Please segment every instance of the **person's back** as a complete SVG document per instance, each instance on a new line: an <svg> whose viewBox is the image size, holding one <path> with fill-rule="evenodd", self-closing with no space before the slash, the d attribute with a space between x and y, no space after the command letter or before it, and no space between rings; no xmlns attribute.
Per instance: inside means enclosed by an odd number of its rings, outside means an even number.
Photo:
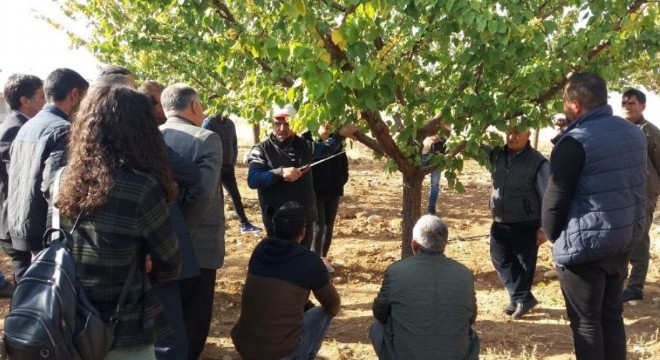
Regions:
<svg viewBox="0 0 660 360"><path fill-rule="evenodd" d="M241 315L231 334L234 345L244 359L278 359L289 357L297 359L299 355L309 359L318 352L331 319L339 310L339 297L320 258L300 244L304 233L304 213L301 205L289 201L274 216L275 233L282 238L268 237L258 244L250 259L248 273L242 295ZM304 308L310 294L312 290L322 306L305 311ZM288 204L295 204L295 221L278 221L288 215L284 212L291 210ZM295 236L289 236L278 230L278 224L291 225Z"/></svg>
<svg viewBox="0 0 660 360"><path fill-rule="evenodd" d="M370 337L380 359L461 359L478 357L478 339L470 328L476 317L477 309L474 288L474 279L471 271L457 261L447 258L444 253L447 237L447 227L440 219L432 215L424 215L414 227L412 245L415 255L399 261L387 268L381 289L374 300L373 313L376 320L370 330Z"/></svg>

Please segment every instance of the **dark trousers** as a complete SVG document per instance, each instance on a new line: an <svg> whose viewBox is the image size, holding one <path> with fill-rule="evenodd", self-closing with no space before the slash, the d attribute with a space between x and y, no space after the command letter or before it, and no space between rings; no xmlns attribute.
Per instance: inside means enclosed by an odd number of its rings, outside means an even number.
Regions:
<svg viewBox="0 0 660 360"><path fill-rule="evenodd" d="M317 219L313 224L313 231L312 250L321 256L326 257L329 251L331 245L333 234L334 224L336 217L340 199L340 196L334 197L317 197Z"/></svg>
<svg viewBox="0 0 660 360"><path fill-rule="evenodd" d="M14 283L17 284L20 280L28 268L31 264L32 257L32 253L28 251L22 251L14 249L10 239L0 239L0 245L3 249L6 254L12 259L12 268L14 279Z"/></svg>
<svg viewBox="0 0 660 360"><path fill-rule="evenodd" d="M166 318L173 331L170 335L155 342L155 351L156 359L161 360L169 359L174 360L186 359L188 355L188 340L186 336L186 328L184 322L181 299L182 300L180 289L180 281L174 281L165 283L153 285L153 292L158 296L163 306Z"/></svg>
<svg viewBox="0 0 660 360"><path fill-rule="evenodd" d="M235 167L232 165L223 165L221 168L221 178L222 184L229 194L232 200L233 206L240 220L241 224L245 224L250 223L246 216L242 202L240 192L238 188L236 179L235 174Z"/></svg>
<svg viewBox="0 0 660 360"><path fill-rule="evenodd" d="M623 310L622 301L622 294L623 284L626 277L629 253L625 253L616 256L582 264L558 267L559 280L566 304L567 314L571 324L577 360L591 359L598 360L617 360L626 358L626 337L622 314Z"/></svg>
<svg viewBox="0 0 660 360"><path fill-rule="evenodd" d="M631 266L629 280L626 287L638 293L642 294L647 274L650 260L650 237L649 233L653 221L653 217L658 197L654 197L647 197L646 209L647 221L646 228L641 240L632 250L630 256L630 262Z"/></svg>
<svg viewBox="0 0 660 360"><path fill-rule="evenodd" d="M509 292L511 304L529 301L533 298L531 291L536 266L538 249L536 242L536 232L539 228L538 224L522 223L506 224L493 222L490 234L490 249L491 259L501 281Z"/></svg>
<svg viewBox="0 0 660 360"><path fill-rule="evenodd" d="M180 286L183 316L189 348L188 355L188 360L197 360L200 356L204 348L210 327L215 289L216 269L200 269L201 276L182 280Z"/></svg>

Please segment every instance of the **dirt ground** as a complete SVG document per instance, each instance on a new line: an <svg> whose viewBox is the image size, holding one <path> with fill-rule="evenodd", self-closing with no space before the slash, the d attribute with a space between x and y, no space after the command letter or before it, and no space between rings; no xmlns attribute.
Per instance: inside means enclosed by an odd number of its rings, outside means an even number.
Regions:
<svg viewBox="0 0 660 360"><path fill-rule="evenodd" d="M474 272L479 310L475 328L481 339L481 359L574 359L571 334L558 281L543 279L543 273L553 267L549 244L541 246L533 292L541 304L522 320L514 321L502 314L501 308L509 300L490 262L488 239L490 217L488 209L489 174L474 162L467 162L461 177L466 189L464 194L444 189L438 202L438 213L449 224L450 238L447 255L463 263ZM377 359L367 337L367 329L372 321L371 304L380 287L384 269L400 257L401 219L398 214L401 207L402 183L399 173L389 174L382 171L382 162L373 160L366 149L355 143L348 153L350 160L350 178L340 205L330 257L335 268L332 278L341 295L342 311L334 320L319 355L323 359ZM217 276L214 315L203 359L239 359L229 336L230 330L239 316L241 293L249 257L261 236L238 233L239 223L232 211L226 211L227 223L225 264ZM644 301L627 304L624 312L628 336L628 359L660 359L660 271L658 266L660 253L660 220L651 230L655 239ZM261 225L256 191L249 189L245 181L247 166L240 163L237 167L237 178L248 216L255 225ZM0 319L5 317L9 305L9 300L0 300ZM9 261L4 254L0 256L1 269L10 273ZM424 184L422 209L426 208L428 180ZM241 154L248 150L248 146L241 146ZM227 197L228 210L232 202Z"/></svg>

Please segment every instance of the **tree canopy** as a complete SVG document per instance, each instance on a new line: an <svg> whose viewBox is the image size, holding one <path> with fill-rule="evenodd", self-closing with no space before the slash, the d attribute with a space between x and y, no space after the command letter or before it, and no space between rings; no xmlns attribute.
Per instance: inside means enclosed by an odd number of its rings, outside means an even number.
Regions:
<svg viewBox="0 0 660 360"><path fill-rule="evenodd" d="M413 219L418 217L422 177L437 167L443 168L450 185L463 189L457 178L465 157L481 158L478 145L493 138L485 130L492 126L504 131L513 120L524 127L537 127L550 124L551 116L561 110L561 91L569 73L589 70L599 73L614 87L638 83L653 89L659 88L660 5L657 1L481 0L296 0L281 1L249 0L228 1L212 0L66 0L62 7L70 17L90 23L91 37L74 39L91 50L101 61L128 66L141 79L157 79L165 83L184 81L198 88L212 110L237 114L253 122L267 120L274 104L292 103L299 111L299 126L314 129L328 120L337 124L356 122L363 132L357 139L388 159L389 168L399 170L404 176L404 217ZM440 124L453 126L447 155L434 156L429 166L420 166L421 139L438 131ZM404 221L404 254L408 254L406 243L413 223Z"/></svg>

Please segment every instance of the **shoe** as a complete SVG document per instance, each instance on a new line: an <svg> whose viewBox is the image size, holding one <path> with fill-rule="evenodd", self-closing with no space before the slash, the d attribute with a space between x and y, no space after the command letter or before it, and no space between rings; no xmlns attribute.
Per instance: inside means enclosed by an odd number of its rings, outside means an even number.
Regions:
<svg viewBox="0 0 660 360"><path fill-rule="evenodd" d="M322 258L322 260L328 272L328 273L332 273L336 270L334 268L326 258Z"/></svg>
<svg viewBox="0 0 660 360"><path fill-rule="evenodd" d="M427 213L430 215L436 215L436 209L434 208L428 208Z"/></svg>
<svg viewBox="0 0 660 360"><path fill-rule="evenodd" d="M623 290L622 302L626 302L636 300L643 300L643 293L637 290L629 289L631 288L627 288Z"/></svg>
<svg viewBox="0 0 660 360"><path fill-rule="evenodd" d="M246 224L241 224L240 228L240 232L241 234L252 233L257 233L261 231L261 229L260 228L255 226L250 223L244 223Z"/></svg>
<svg viewBox="0 0 660 360"><path fill-rule="evenodd" d="M507 315L510 316L516 311L517 305L516 303L512 302L503 308L503 312Z"/></svg>
<svg viewBox="0 0 660 360"><path fill-rule="evenodd" d="M538 303L538 301L534 298L532 298L532 299L526 302L521 303L517 303L516 308L512 315L510 316L514 319L519 319L522 317L535 307Z"/></svg>
<svg viewBox="0 0 660 360"><path fill-rule="evenodd" d="M13 294L16 286L8 282L6 282L4 287L0 288L0 298L11 298Z"/></svg>

